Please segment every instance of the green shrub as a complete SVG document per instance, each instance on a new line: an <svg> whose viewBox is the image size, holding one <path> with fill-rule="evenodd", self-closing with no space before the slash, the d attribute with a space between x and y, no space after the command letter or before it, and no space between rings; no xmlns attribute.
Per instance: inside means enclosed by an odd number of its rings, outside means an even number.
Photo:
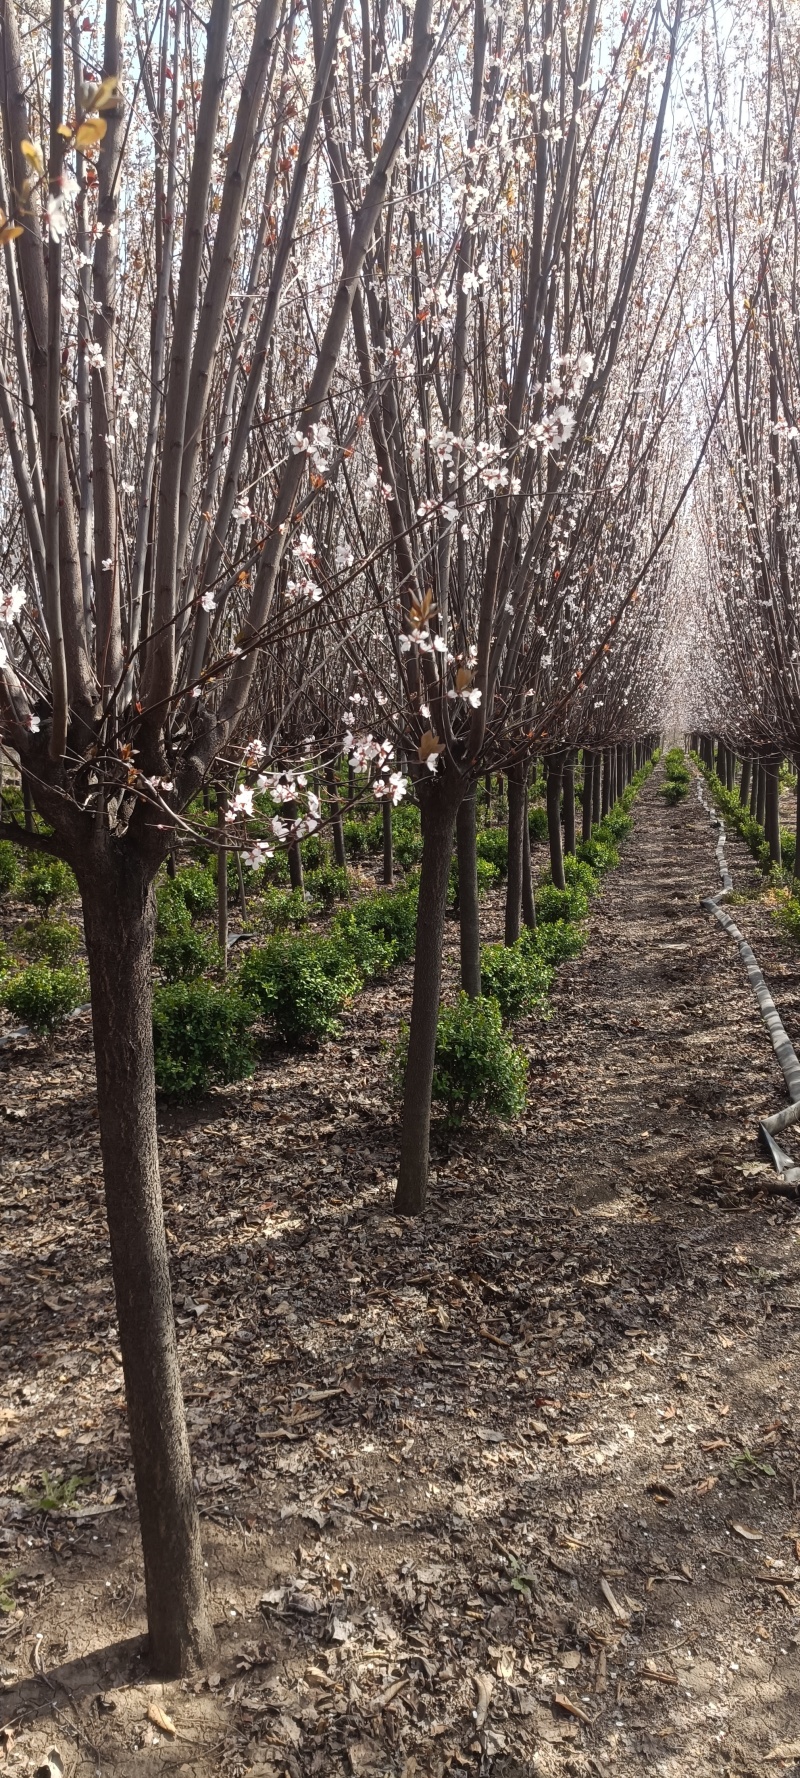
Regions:
<svg viewBox="0 0 800 1778"><path fill-rule="evenodd" d="M382 891L358 902L353 911L355 920L362 929L391 947L391 963L407 961L413 954L415 948L418 899L418 886L405 884L399 889Z"/></svg>
<svg viewBox="0 0 800 1778"><path fill-rule="evenodd" d="M385 976L396 960L396 948L393 942L378 932L373 931L365 921L359 918L359 910L348 908L339 911L332 922L331 935L349 951L363 980L372 980Z"/></svg>
<svg viewBox="0 0 800 1778"><path fill-rule="evenodd" d="M367 851L367 838L365 826L362 822L351 817L343 820L343 831L345 850L350 858L359 859L365 856Z"/></svg>
<svg viewBox="0 0 800 1778"><path fill-rule="evenodd" d="M577 858L587 863L595 874L601 874L610 868L614 868L619 864L620 858L618 850L610 843L595 839L579 843L576 849Z"/></svg>
<svg viewBox="0 0 800 1778"><path fill-rule="evenodd" d="M476 861L476 868L477 890L479 896L485 893L500 881L499 874L494 864L490 860L477 856ZM458 864L455 854L451 861L448 888L448 899L450 906L457 903L459 889Z"/></svg>
<svg viewBox="0 0 800 1778"><path fill-rule="evenodd" d="M535 932L524 935L520 942L529 945L552 969L564 961L580 954L587 942L587 932L583 926L564 920L556 920L537 926Z"/></svg>
<svg viewBox="0 0 800 1778"><path fill-rule="evenodd" d="M463 993L455 1006L442 1008L439 1014L433 1087L433 1099L446 1105L452 1118L458 1120L473 1110L510 1119L524 1111L526 1100L527 1061L523 1053L515 1047L503 1030L500 1011L496 1000L484 997L471 999ZM394 1078L399 1085L404 1076L409 1033L403 1030L395 1054Z"/></svg>
<svg viewBox="0 0 800 1778"><path fill-rule="evenodd" d="M377 811L364 822L365 848L370 855L380 855L383 850L383 817L381 809Z"/></svg>
<svg viewBox="0 0 800 1778"><path fill-rule="evenodd" d="M794 866L796 857L796 835L793 830L781 828L781 856L784 867L791 872Z"/></svg>
<svg viewBox="0 0 800 1778"><path fill-rule="evenodd" d="M283 1039L289 1044L316 1043L340 1033L339 1016L358 981L352 956L346 957L351 973L347 973L344 946L331 949L331 943L297 936L277 935L264 946L251 949L242 966L239 979L243 992L258 1005L261 1014L272 1022Z"/></svg>
<svg viewBox="0 0 800 1778"><path fill-rule="evenodd" d="M351 890L350 880L346 868L324 863L320 868L308 872L305 878L305 887L308 894L325 908L330 908L337 901L345 901L350 898Z"/></svg>
<svg viewBox="0 0 800 1778"><path fill-rule="evenodd" d="M157 932L154 948L154 962L167 982L193 981L220 961L220 952L216 942L190 926L187 930L169 930L165 932Z"/></svg>
<svg viewBox="0 0 800 1778"><path fill-rule="evenodd" d="M234 988L214 986L205 982L180 982L155 990L153 998L153 1024L156 1086L169 1098L190 1098L206 1092L210 1086L240 1079L253 1073L254 1049L250 1030L255 1010Z"/></svg>
<svg viewBox="0 0 800 1778"><path fill-rule="evenodd" d="M15 961L7 945L0 939L0 983L2 983L2 979L14 970L15 966Z"/></svg>
<svg viewBox="0 0 800 1778"><path fill-rule="evenodd" d="M0 793L0 808L4 819L13 820L20 824L24 823L25 811L23 792L20 785L5 784Z"/></svg>
<svg viewBox="0 0 800 1778"><path fill-rule="evenodd" d="M16 856L13 846L10 841L2 841L0 845L0 895L9 893L18 884L19 874Z"/></svg>
<svg viewBox="0 0 800 1778"><path fill-rule="evenodd" d="M530 839L532 843L539 843L547 840L548 830L548 823L546 809L542 807L533 807L529 809L528 822Z"/></svg>
<svg viewBox="0 0 800 1778"><path fill-rule="evenodd" d="M563 860L563 868L566 883L568 887L581 887L585 892L588 898L597 892L599 886L597 874L586 859L578 859L577 855L565 854Z"/></svg>
<svg viewBox="0 0 800 1778"><path fill-rule="evenodd" d="M283 931L291 927L298 928L306 923L309 917L309 905L303 891L299 889L287 891L269 885L261 896L259 906L261 914L271 931L276 932Z"/></svg>
<svg viewBox="0 0 800 1778"><path fill-rule="evenodd" d="M394 857L404 870L409 870L421 860L423 847L420 813L419 809L415 804L406 802L392 811L392 820Z"/></svg>
<svg viewBox="0 0 800 1778"><path fill-rule="evenodd" d="M481 949L481 993L497 1001L504 1020L511 1023L545 1001L552 979L552 970L538 951L521 940L514 945L490 944Z"/></svg>
<svg viewBox="0 0 800 1778"><path fill-rule="evenodd" d="M691 780L685 754L682 748L676 746L667 752L664 759L665 772L666 778L678 781L683 780L688 784Z"/></svg>
<svg viewBox="0 0 800 1778"><path fill-rule="evenodd" d="M45 911L58 901L62 901L77 895L77 882L69 866L62 860L42 854L30 863L22 879L21 894L25 900Z"/></svg>
<svg viewBox="0 0 800 1778"><path fill-rule="evenodd" d="M536 898L537 919L541 925L558 921L570 921L575 922L585 919L588 913L588 896L584 887L579 882L560 890L548 881L538 891Z"/></svg>
<svg viewBox="0 0 800 1778"><path fill-rule="evenodd" d="M217 885L209 868L196 864L181 868L172 880L175 891L181 895L191 916L196 917L209 916L215 912L217 904Z"/></svg>
<svg viewBox="0 0 800 1778"><path fill-rule="evenodd" d="M157 934L164 936L190 932L191 926L191 915L177 878L173 879L167 876L157 881L156 892L157 922Z"/></svg>
<svg viewBox="0 0 800 1778"><path fill-rule="evenodd" d="M628 835L633 825L631 817L617 805L593 828L593 836L605 843L609 841L614 844Z"/></svg>
<svg viewBox="0 0 800 1778"><path fill-rule="evenodd" d="M508 875L508 834L506 828L485 828L478 832L476 845L477 857L490 863L493 867L498 878L503 881Z"/></svg>
<svg viewBox="0 0 800 1778"><path fill-rule="evenodd" d="M80 931L74 924L65 921L53 922L46 918L37 921L25 923L19 939L19 948L32 959L46 962L53 968L61 968L70 962L80 941Z"/></svg>
<svg viewBox="0 0 800 1778"><path fill-rule="evenodd" d="M686 797L689 787L688 777L685 782L681 779L668 779L660 786L660 793L666 802L671 806L675 805Z"/></svg>
<svg viewBox="0 0 800 1778"><path fill-rule="evenodd" d="M4 989L4 1004L13 1016L38 1033L50 1033L78 1006L87 999L88 989L86 970L81 967L52 968L46 962L36 962L14 976Z"/></svg>
<svg viewBox="0 0 800 1778"><path fill-rule="evenodd" d="M329 850L321 835L317 834L312 834L301 843L301 854L305 872L317 871L325 867L329 861Z"/></svg>

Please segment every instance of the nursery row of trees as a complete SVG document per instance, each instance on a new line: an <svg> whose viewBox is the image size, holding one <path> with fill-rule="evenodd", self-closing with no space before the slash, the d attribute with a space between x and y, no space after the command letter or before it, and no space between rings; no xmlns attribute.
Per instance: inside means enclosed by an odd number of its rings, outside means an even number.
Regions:
<svg viewBox="0 0 800 1778"><path fill-rule="evenodd" d="M712 7L702 46L707 75L697 114L708 147L706 320L697 362L701 421L714 412L716 424L696 486L691 528L692 590L685 639L682 718L699 756L762 831L772 864L781 864L780 787L788 769L794 769L800 742L800 681L798 576L800 529L800 382L798 351L798 230L797 185L800 26L795 13L770 2L756 17Z"/></svg>
<svg viewBox="0 0 800 1778"><path fill-rule="evenodd" d="M106 1202L144 1555L152 1659L163 1672L185 1669L209 1650L198 1525L180 1386L158 1171L151 1005L156 880L178 836L205 833L192 809L213 785L219 825L214 843L255 863L285 845L299 887L301 838L339 818L358 789L387 808L412 795L420 807L423 842L397 1210L424 1209L444 918L451 856L457 849L464 988L480 988L474 794L485 775L505 774L509 793L508 943L536 919L526 842L529 773L545 757L553 883L575 841L574 766L583 782L582 830L614 800L660 731L675 610L675 522L695 471L685 421L694 356L684 315L700 274L692 252L700 217L691 127L673 108L673 82L685 35L682 0L611 9L598 0L452 4L428 1L212 0L207 15L176 0L128 11L123 0L68 16L62 2L0 0L0 246L0 418L7 445L0 472L4 551L0 577L0 735L37 817L0 822L0 836L68 861L80 886L90 980ZM256 794L272 799L269 832L253 824Z"/></svg>

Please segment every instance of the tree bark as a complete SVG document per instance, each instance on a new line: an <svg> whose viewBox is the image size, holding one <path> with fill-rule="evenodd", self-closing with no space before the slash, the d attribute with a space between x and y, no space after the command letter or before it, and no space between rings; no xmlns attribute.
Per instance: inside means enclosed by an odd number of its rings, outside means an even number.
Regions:
<svg viewBox="0 0 800 1778"><path fill-rule="evenodd" d="M404 1095L404 1104L400 1162L394 1208L399 1215L415 1215L424 1212L427 1194L432 1090L440 994L442 950L449 872L461 787L444 781L426 786L421 804L423 839L412 1005Z"/></svg>
<svg viewBox="0 0 800 1778"><path fill-rule="evenodd" d="M524 851L524 830L526 806L526 768L518 764L512 768L508 776L508 868L505 913L504 941L507 946L515 943L520 937Z"/></svg>
<svg viewBox="0 0 800 1778"><path fill-rule="evenodd" d="M458 810L456 830L459 894L460 949L461 984L463 991L473 998L481 994L480 938L476 842L476 800L474 792L466 795Z"/></svg>
<svg viewBox="0 0 800 1778"><path fill-rule="evenodd" d="M592 827L600 822L602 814L602 752L596 751L593 758L593 766L591 800L592 812Z"/></svg>
<svg viewBox="0 0 800 1778"><path fill-rule="evenodd" d="M563 842L564 854L575 855L575 793L574 778L575 752L570 750L566 757L562 777L562 796L564 838Z"/></svg>
<svg viewBox="0 0 800 1778"><path fill-rule="evenodd" d="M602 761L601 819L605 817L611 808L611 765L612 757L611 750L607 748L603 750Z"/></svg>
<svg viewBox="0 0 800 1778"><path fill-rule="evenodd" d="M151 1663L155 1671L169 1677L189 1672L210 1658L215 1644L205 1598L202 1555L179 1370L158 1163L153 1062L151 975L156 899L147 873L123 841L111 843L101 864L92 846L86 870L79 872L90 975L101 1145L114 1285L143 1552Z"/></svg>
<svg viewBox="0 0 800 1778"><path fill-rule="evenodd" d="M217 853L217 934L222 970L227 973L228 929L228 895L227 872L227 853L224 847L225 821L225 813L227 806L227 797L223 789L217 789L217 824L220 837L220 842Z"/></svg>
<svg viewBox="0 0 800 1778"><path fill-rule="evenodd" d="M337 866L342 867L346 866L346 858L342 818L337 788L336 774L334 766L328 766L325 771L325 779L327 796L331 820L331 827L333 838L335 859Z"/></svg>
<svg viewBox="0 0 800 1778"><path fill-rule="evenodd" d="M746 807L749 801L751 780L752 761L747 757L742 760L742 768L739 789L739 799L742 806Z"/></svg>
<svg viewBox="0 0 800 1778"><path fill-rule="evenodd" d="M759 781L761 770L761 763L759 757L753 761L749 809L750 816L756 819L758 806L759 788Z"/></svg>
<svg viewBox="0 0 800 1778"><path fill-rule="evenodd" d="M796 803L795 838L795 856L793 868L793 877L795 885L800 882L800 755L795 755L795 767L797 774Z"/></svg>
<svg viewBox="0 0 800 1778"><path fill-rule="evenodd" d="M591 833L593 817L593 798L594 784L595 754L591 751L584 749L583 760L583 779L581 836L584 843L588 842L591 838Z"/></svg>
<svg viewBox="0 0 800 1778"><path fill-rule="evenodd" d="M552 879L555 886L562 890L565 886L562 843L561 814L560 804L563 762L563 755L550 755L548 762L547 789L546 805L547 810L549 847Z"/></svg>
<svg viewBox="0 0 800 1778"><path fill-rule="evenodd" d="M290 878L290 882L292 890L298 889L302 892L304 888L304 881L302 857L299 842L295 840L287 847ZM285 819L289 822L295 822L298 817L297 804L292 801L286 803L284 809Z"/></svg>
<svg viewBox="0 0 800 1778"><path fill-rule="evenodd" d="M780 866L781 859L780 810L780 787L779 776L782 760L781 755L772 755L764 762L765 770L765 811L764 818L765 836L769 846L771 862Z"/></svg>
<svg viewBox="0 0 800 1778"><path fill-rule="evenodd" d="M526 787L523 834L522 908L522 922L528 930L535 930L537 923L531 861L530 828L529 821L529 795Z"/></svg>
<svg viewBox="0 0 800 1778"><path fill-rule="evenodd" d="M757 819L760 826L765 827L766 810L768 767L766 758L759 761L759 779L758 786Z"/></svg>
<svg viewBox="0 0 800 1778"><path fill-rule="evenodd" d="M383 850L383 885L391 885L393 881L393 841L392 818L392 804L390 798L384 797L382 805Z"/></svg>

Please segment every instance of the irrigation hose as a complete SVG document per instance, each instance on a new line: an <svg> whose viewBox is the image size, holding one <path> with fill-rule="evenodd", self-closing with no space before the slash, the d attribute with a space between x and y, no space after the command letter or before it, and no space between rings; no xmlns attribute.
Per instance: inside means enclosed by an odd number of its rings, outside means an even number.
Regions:
<svg viewBox="0 0 800 1778"><path fill-rule="evenodd" d="M720 817L709 807L698 779L696 796L709 817L710 825L718 830L716 857L722 887L715 895L701 898L701 906L713 915L737 946L777 1059L783 1073L790 1101L789 1106L759 1123L759 1135L770 1155L780 1180L793 1187L800 1186L800 1169L773 1138L800 1120L800 1062L788 1036L751 947L721 904L733 891L733 882L725 856L726 830Z"/></svg>

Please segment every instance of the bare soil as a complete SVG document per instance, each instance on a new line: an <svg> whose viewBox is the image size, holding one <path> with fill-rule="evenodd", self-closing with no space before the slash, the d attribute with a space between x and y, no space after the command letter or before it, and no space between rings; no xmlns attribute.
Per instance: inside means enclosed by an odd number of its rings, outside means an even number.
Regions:
<svg viewBox="0 0 800 1778"><path fill-rule="evenodd" d="M775 1196L755 1140L756 1120L784 1103L783 1083L734 947L698 904L716 885L713 832L694 795L673 811L658 794L658 772L637 801L634 832L593 908L587 952L560 972L549 1018L520 1027L532 1074L526 1122L437 1133L429 1213L417 1224L390 1213L399 1124L387 1087L386 1045L408 1007L409 970L358 997L343 1041L312 1055L269 1054L253 1081L161 1118L164 1187L182 1360L219 1653L217 1669L195 1683L161 1685L148 1679L140 1560L103 1213L88 1016L47 1048L28 1042L0 1053L0 1375L0 1772L35 1774L52 1747L69 1777L353 1774L575 1778L592 1773L679 1778L792 1770L800 1756L796 1677L800 1624L800 1506L796 1501L800 1258L797 1205ZM800 968L765 907L755 901L737 909L793 1038L800 1036ZM752 860L733 838L728 852L737 890L757 885ZM487 899L486 936L498 935L499 901ZM67 1479L85 1478L67 1511ZM448 928L451 984L457 931Z"/></svg>

